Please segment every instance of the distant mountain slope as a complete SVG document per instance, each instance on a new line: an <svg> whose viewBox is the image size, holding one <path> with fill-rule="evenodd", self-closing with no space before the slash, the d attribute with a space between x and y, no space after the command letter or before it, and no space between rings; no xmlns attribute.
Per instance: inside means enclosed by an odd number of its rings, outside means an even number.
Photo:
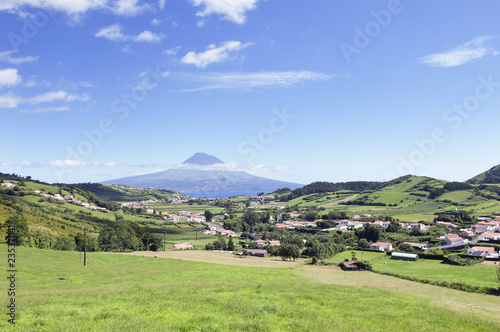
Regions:
<svg viewBox="0 0 500 332"><path fill-rule="evenodd" d="M226 191L260 191L268 193L280 188L286 187L294 189L303 186L300 184L274 180L256 176L240 171L191 170L181 169L171 169L169 170L150 174L134 176L103 182L103 184L119 184L142 188L152 187L162 189L167 189L182 192L203 192Z"/></svg>
<svg viewBox="0 0 500 332"><path fill-rule="evenodd" d="M221 164L224 162L214 156L206 154L207 153L198 152L183 162L182 164L188 164L206 166L206 165Z"/></svg>
<svg viewBox="0 0 500 332"><path fill-rule="evenodd" d="M500 165L497 165L486 171L466 181L467 183L472 184L496 184L500 183Z"/></svg>

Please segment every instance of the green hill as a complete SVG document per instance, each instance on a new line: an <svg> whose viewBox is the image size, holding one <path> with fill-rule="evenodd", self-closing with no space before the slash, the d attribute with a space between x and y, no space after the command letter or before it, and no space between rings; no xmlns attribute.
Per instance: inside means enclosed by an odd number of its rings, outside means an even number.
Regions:
<svg viewBox="0 0 500 332"><path fill-rule="evenodd" d="M460 210L464 210L486 216L500 211L500 188L496 186L473 186L467 183L455 182L449 182L428 177L407 175L387 182L356 182L338 183L316 182L301 188L296 189L292 192L285 192L279 195L280 199L297 208L319 209L323 214L332 211L342 211L350 215L359 215L368 214L380 218L391 217L404 221L431 221L439 214Z"/></svg>
<svg viewBox="0 0 500 332"><path fill-rule="evenodd" d="M466 181L467 183L472 184L500 184L500 165L497 165L486 171Z"/></svg>

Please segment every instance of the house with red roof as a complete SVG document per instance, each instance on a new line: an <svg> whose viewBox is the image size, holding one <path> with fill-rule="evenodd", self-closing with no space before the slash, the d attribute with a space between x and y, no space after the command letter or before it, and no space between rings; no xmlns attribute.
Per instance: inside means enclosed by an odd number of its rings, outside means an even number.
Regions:
<svg viewBox="0 0 500 332"><path fill-rule="evenodd" d="M467 250L467 254L469 255L488 256L494 255L497 253L494 251L494 247L477 246L473 246L475 247L472 247Z"/></svg>
<svg viewBox="0 0 500 332"><path fill-rule="evenodd" d="M500 233L486 232L481 234L478 237L478 241L483 241L496 240L500 240Z"/></svg>
<svg viewBox="0 0 500 332"><path fill-rule="evenodd" d="M460 244L465 243L465 240L457 235L458 234L453 234L449 233L451 234L446 234L444 239L445 243L445 244L449 245Z"/></svg>

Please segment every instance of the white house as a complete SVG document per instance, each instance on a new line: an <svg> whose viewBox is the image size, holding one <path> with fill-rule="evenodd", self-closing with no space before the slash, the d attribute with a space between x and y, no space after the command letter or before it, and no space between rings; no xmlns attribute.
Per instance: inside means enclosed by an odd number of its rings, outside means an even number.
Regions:
<svg viewBox="0 0 500 332"><path fill-rule="evenodd" d="M461 244L465 243L465 240L457 235L458 234L446 234L444 240L447 245L457 244Z"/></svg>
<svg viewBox="0 0 500 332"><path fill-rule="evenodd" d="M481 234L478 237L478 241L483 241L496 240L500 240L500 233L486 232Z"/></svg>
<svg viewBox="0 0 500 332"><path fill-rule="evenodd" d="M468 255L473 255L486 256L495 255L494 247L475 246L468 249L467 252Z"/></svg>
<svg viewBox="0 0 500 332"><path fill-rule="evenodd" d="M346 231L347 229L347 225L344 225L340 224L336 226L336 229L342 231Z"/></svg>
<svg viewBox="0 0 500 332"><path fill-rule="evenodd" d="M375 250L384 251L386 250L391 251L393 248L391 243L381 242L377 242L370 245L370 249Z"/></svg>

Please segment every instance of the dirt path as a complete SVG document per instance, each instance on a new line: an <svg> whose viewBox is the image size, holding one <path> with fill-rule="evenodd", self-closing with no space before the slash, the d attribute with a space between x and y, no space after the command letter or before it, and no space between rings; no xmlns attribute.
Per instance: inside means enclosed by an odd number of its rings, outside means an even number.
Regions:
<svg viewBox="0 0 500 332"><path fill-rule="evenodd" d="M305 265L305 261L301 258L295 262L285 262L276 257L268 258L251 257L241 258L225 252L194 250L187 251L145 252L124 253L127 255L134 255L152 257L177 259L200 262L229 265L257 267L292 268L295 274L304 281L308 282L330 285L371 287L396 292L402 292L420 298L424 301L451 310L469 313L500 323L500 297L473 293L469 293L451 289L419 283L369 272L346 272L337 267Z"/></svg>
<svg viewBox="0 0 500 332"><path fill-rule="evenodd" d="M259 267L286 268L301 266L305 263L304 259L299 259L294 262L283 261L278 257L267 257L265 258L248 256L244 258L226 252L195 250L185 250L183 251L151 252L139 252L125 253L125 255L134 255L152 257L177 259L218 264L242 266Z"/></svg>

